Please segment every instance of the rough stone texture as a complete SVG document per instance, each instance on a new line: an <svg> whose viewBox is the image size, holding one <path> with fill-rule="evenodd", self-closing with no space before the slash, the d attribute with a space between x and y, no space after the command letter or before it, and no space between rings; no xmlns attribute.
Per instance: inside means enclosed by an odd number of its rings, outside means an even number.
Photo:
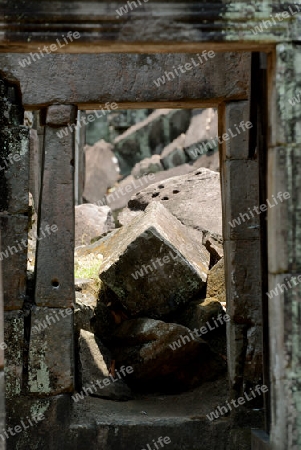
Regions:
<svg viewBox="0 0 301 450"><path fill-rule="evenodd" d="M223 160L229 159L238 160L247 160L249 151L248 144L250 129L244 126L245 130L239 127L239 124L243 121L245 125L249 120L249 103L241 101L242 102L231 102L225 105L223 113L225 132L229 136L222 140L221 146ZM231 131L234 136L233 138L231 135Z"/></svg>
<svg viewBox="0 0 301 450"><path fill-rule="evenodd" d="M30 341L28 366L29 371L27 391L38 396L55 395L67 392L72 392L74 388L74 358L73 354L74 350L73 335L73 311L70 309L48 308L36 308L32 314L32 327L40 327L41 331L32 333Z"/></svg>
<svg viewBox="0 0 301 450"><path fill-rule="evenodd" d="M17 54L5 54L0 56L0 65L10 78L19 80L24 106L45 105L53 103L73 103L86 105L83 109L98 108L106 102L129 102L133 103L146 102L160 102L162 109L172 99L179 102L185 99L201 99L205 106L223 98L247 99L250 73L250 53L229 53L216 53L215 57L196 69L188 72L174 82L168 82L158 88L153 81L163 76L165 71L191 61L193 54L124 54L64 55L50 54L38 61L39 71L34 63L24 69L19 63L19 59L23 59L25 55ZM129 73L134 74L139 72L139 77L135 77L135 87L129 89L129 83L134 81ZM154 38L153 29L150 36L152 44ZM143 104L144 109L154 106ZM65 31L57 36L60 40ZM90 46L85 45L85 54ZM36 44L32 52L38 51ZM66 70L68 74L68 83L66 83ZM227 71L221 70L221 67L227 67ZM116 22L116 10L113 21ZM55 41L51 36L51 44ZM160 35L163 30L160 26Z"/></svg>
<svg viewBox="0 0 301 450"><path fill-rule="evenodd" d="M183 394L184 398L162 395L154 401L149 397L143 401L131 401L124 403L109 402L105 400L90 398L83 402L77 404L70 432L71 436L69 446L64 448L68 450L85 448L86 442L94 450L98 449L100 445L103 450L109 450L113 447L122 450L130 449L135 450L148 449L147 443L152 450L156 439L167 436L171 438L171 443L163 447L175 450L232 450L227 444L230 427L229 417L210 423L205 413L215 409L217 404L226 399L226 394L222 392L222 397L215 395L213 401L211 400L213 392L221 394L217 386L219 381L205 384L199 388L201 392L196 394L196 390L188 394ZM208 391L212 394L210 400L206 395ZM207 397L205 405L203 397ZM197 408L200 403L203 408ZM98 417L97 422L94 417Z"/></svg>
<svg viewBox="0 0 301 450"><path fill-rule="evenodd" d="M28 418L35 417L39 414L43 414L45 418L36 424L32 419L33 426L19 433L15 433L15 436L10 436L7 442L7 450L21 449L25 448L36 449L46 448L50 450L54 450L60 447L65 449L67 445L68 430L70 425L71 407L70 395L62 395L45 398L33 398L32 396L22 395L7 402L7 409L9 413L7 416L7 427L14 429L15 425L20 425L22 420L25 426L29 426Z"/></svg>
<svg viewBox="0 0 301 450"><path fill-rule="evenodd" d="M185 134L183 133L166 147L164 149L161 154L161 162L165 170L167 170L177 166L179 166L185 163L187 158L184 152L183 147L185 139Z"/></svg>
<svg viewBox="0 0 301 450"><path fill-rule="evenodd" d="M257 250L259 243L255 240L240 241L226 241L224 244L226 272L230 278L226 286L227 292L227 310L230 316L238 323L248 323L253 325L262 323L261 316L261 261L259 252Z"/></svg>
<svg viewBox="0 0 301 450"><path fill-rule="evenodd" d="M209 252L211 257L210 264L211 267L218 263L218 262L222 257L223 259L223 247L222 238L216 235L212 235L208 232L204 232L206 233L203 233L203 244Z"/></svg>
<svg viewBox="0 0 301 450"><path fill-rule="evenodd" d="M279 192L287 192L290 196L287 200L268 210L268 245L269 249L268 256L269 272L274 274L281 273L301 273L300 254L301 256L301 238L299 228L299 219L295 222L291 219L295 214L299 214L299 191L296 187L300 176L299 167L301 155L301 147L288 145L287 147L282 146L270 149L268 158L269 168L269 172L274 173L276 177L271 177L268 182L268 198L272 199L273 194L276 199ZM273 225L277 222L277 228Z"/></svg>
<svg viewBox="0 0 301 450"><path fill-rule="evenodd" d="M16 127L23 124L24 120L24 110L22 106L22 103L19 90L14 83L10 83L2 78L2 75L0 81L0 122L2 127Z"/></svg>
<svg viewBox="0 0 301 450"><path fill-rule="evenodd" d="M3 282L4 306L6 310L20 310L22 307L26 290L27 249L28 217L16 215L13 216L0 214L1 242L1 250L3 257L3 262L2 266L3 274Z"/></svg>
<svg viewBox="0 0 301 450"><path fill-rule="evenodd" d="M99 237L103 234L115 228L114 220L112 214L111 209L107 206L97 206L93 204L83 204L75 207L75 246L90 244L92 239Z"/></svg>
<svg viewBox="0 0 301 450"><path fill-rule="evenodd" d="M219 174L204 168L200 168L192 173L185 175L172 178L152 185L142 190L133 197L128 204L130 209L135 210L144 210L148 204L154 201L159 201L175 216L180 220L183 224L201 231L210 231L210 233L215 233L221 236L222 232L222 222L221 203L220 180Z"/></svg>
<svg viewBox="0 0 301 450"><path fill-rule="evenodd" d="M4 372L1 368L0 371L0 423L1 431L5 429L5 387L4 376ZM5 450L5 443L1 438L0 445L0 450Z"/></svg>
<svg viewBox="0 0 301 450"><path fill-rule="evenodd" d="M192 330L196 328L199 330L201 327L205 326L208 321L212 326L216 327L211 319L217 317L220 313L223 317L225 314L223 308L218 300L213 298L208 299L195 301L188 305L187 309L179 316L178 322ZM206 337L204 334L204 340Z"/></svg>
<svg viewBox="0 0 301 450"><path fill-rule="evenodd" d="M155 173L164 170L164 168L162 164L161 165L161 160L160 155L154 155L150 158L146 158L141 161L134 166L131 173L134 177L135 179L140 178L144 175L147 175L151 173Z"/></svg>
<svg viewBox="0 0 301 450"><path fill-rule="evenodd" d="M243 395L243 392L250 388L254 388L257 384L262 385L263 383L262 364L263 359L262 338L262 325L258 324L253 327L237 324L237 322L232 321L227 324L227 341L232 343L228 347L228 356L229 376L232 395L235 396ZM262 407L263 399L262 397L258 399L258 407Z"/></svg>
<svg viewBox="0 0 301 450"><path fill-rule="evenodd" d="M187 327L194 332L196 328L201 335L200 337L206 341L212 350L222 356L226 360L227 349L226 336L226 324L229 319L219 301L213 298L209 298L209 299L194 301L188 304L187 308L177 316L175 321ZM202 329L202 327L206 327L206 329Z"/></svg>
<svg viewBox="0 0 301 450"><path fill-rule="evenodd" d="M210 152L201 156L197 160L193 162L192 166L196 169L203 167L211 170L216 172L220 172L220 162L219 153L220 152L216 151L214 153Z"/></svg>
<svg viewBox="0 0 301 450"><path fill-rule="evenodd" d="M110 295L106 295L103 288L101 294L105 297L102 299L106 302L99 301L94 311L94 315L91 320L90 324L92 329L91 331L95 333L95 335L99 338L104 342L110 339L113 332L115 331L116 327L114 316L111 311L113 310L108 306L106 305L110 303Z"/></svg>
<svg viewBox="0 0 301 450"><path fill-rule="evenodd" d="M150 174L137 180L131 175L122 180L119 184L117 189L111 194L107 197L107 202L112 210L121 209L126 207L129 201L134 194L139 192L144 189L150 185L173 177L182 175L190 173L194 171L194 167L188 164L185 164L168 170Z"/></svg>
<svg viewBox="0 0 301 450"><path fill-rule="evenodd" d="M74 313L74 326L77 333L79 333L81 329L92 332L90 321L94 315L94 311L96 307L97 302L95 298L92 294L86 293L76 292L75 308Z"/></svg>
<svg viewBox="0 0 301 450"><path fill-rule="evenodd" d="M259 206L258 164L258 161L244 160L227 161L224 162L222 169L222 192L224 205L225 205L223 212L224 239L247 239L258 238L260 233L260 216L252 209ZM239 224L233 222L238 219ZM236 142L234 137L233 142Z"/></svg>
<svg viewBox="0 0 301 450"><path fill-rule="evenodd" d="M271 122L275 124L272 130L269 143L271 147L280 146L290 144L301 144L300 113L298 102L293 100L296 96L298 98L300 82L300 52L298 46L295 47L292 43L285 43L282 45L278 45L275 49L276 53L275 64L275 69L277 72L277 77L271 99Z"/></svg>
<svg viewBox="0 0 301 450"><path fill-rule="evenodd" d="M69 133L66 137L59 138L57 134L61 129L46 126L45 135L45 156L39 223L38 230L44 230L46 226L57 225L58 231L38 241L37 246L36 279L36 293L35 298L37 306L62 307L70 307L74 301L74 273L73 269L74 263L74 133Z"/></svg>
<svg viewBox="0 0 301 450"><path fill-rule="evenodd" d="M28 213L29 206L28 203L29 176L29 128L22 126L17 127L3 128L0 133L0 143L1 147L0 158L0 183L1 191L0 212L7 212L10 214L21 214Z"/></svg>
<svg viewBox="0 0 301 450"><path fill-rule="evenodd" d="M218 377L225 369L225 365L220 357L214 354L204 340L190 337L188 328L175 324L165 323L157 320L140 318L126 321L122 323L113 336L114 342L114 356L118 365L131 365L135 371L130 375L129 380L134 387L149 391L153 390L160 391L181 391L199 385L204 382ZM179 340L181 344L176 350L172 350L170 345ZM183 335L184 342L180 340Z"/></svg>
<svg viewBox="0 0 301 450"><path fill-rule="evenodd" d="M153 154L161 154L164 148L188 128L191 114L190 110L181 110L157 109L143 121L129 128L126 132L119 136L114 141L114 152L118 159L120 166L121 173L128 176L135 164L146 158L150 158Z"/></svg>
<svg viewBox="0 0 301 450"><path fill-rule="evenodd" d="M50 105L47 110L46 121L46 125L53 126L61 126L70 124L75 122L76 118L76 112L75 108L71 105Z"/></svg>
<svg viewBox="0 0 301 450"><path fill-rule="evenodd" d="M250 428L247 428L243 429L237 429L231 430L229 438L231 449L236 450L252 450L251 443L251 430Z"/></svg>
<svg viewBox="0 0 301 450"><path fill-rule="evenodd" d="M206 296L208 298L216 298L220 302L226 302L226 295L225 278L224 259L222 258L217 264L212 267L208 273L207 283Z"/></svg>
<svg viewBox="0 0 301 450"><path fill-rule="evenodd" d="M190 125L187 131L184 143L184 149L189 159L194 160L198 159L199 157L208 152L212 151L212 149L217 150L217 144L211 141L218 136L217 112L212 108L208 108L204 110L197 109L192 112L192 117ZM210 145L204 146L209 141Z"/></svg>
<svg viewBox="0 0 301 450"><path fill-rule="evenodd" d="M96 278L76 278L75 281L75 290L83 294L90 294L94 297L97 298L100 287L100 282L98 278L98 276L96 280ZM77 249L76 254L78 250L83 250L86 248L84 247L80 248L82 249ZM88 249L87 254L90 253Z"/></svg>
<svg viewBox="0 0 301 450"><path fill-rule="evenodd" d="M270 312L269 319L270 332L271 378L271 401L273 408L271 411L271 430L270 439L272 443L277 442L283 446L279 448L283 448L290 439L298 439L297 426L293 435L293 428L299 404L298 386L298 382L300 375L300 370L297 338L295 342L292 338L291 333L295 330L296 335L299 336L300 300L300 284L292 289L278 291L278 295L268 299ZM269 288L274 289L281 284L287 284L287 280L291 280L291 274L271 274L269 277ZM288 423L292 428L288 429Z"/></svg>
<svg viewBox="0 0 301 450"><path fill-rule="evenodd" d="M79 367L82 389L85 393L87 388L87 392L93 395L114 400L127 400L132 398L132 394L125 382L116 375L115 378L110 376L110 369L112 361L111 355L109 350L105 348L101 342L94 334L81 329L79 341ZM101 387L97 385L97 381L101 382ZM95 389L92 387L94 383ZM104 382L105 378L108 381Z"/></svg>
<svg viewBox="0 0 301 450"><path fill-rule="evenodd" d="M129 225L123 227L108 240L104 254L104 260L100 269L100 279L114 291L123 305L133 314L146 314L152 317L157 318L178 308L180 304L184 304L203 287L206 281L209 264L209 254L206 249L188 236L186 228L159 203L155 202L146 209L145 215L136 217ZM158 256L163 261L157 262Z"/></svg>
<svg viewBox="0 0 301 450"><path fill-rule="evenodd" d="M256 326L248 328L246 338L247 336L247 345L245 357L244 374L245 385L247 386L249 383L253 385L256 383L262 383L263 376L262 373L262 360L263 356L262 343L262 327L260 324L256 324ZM261 401L258 402L261 403Z"/></svg>
<svg viewBox="0 0 301 450"><path fill-rule="evenodd" d="M231 394L232 396L234 392L238 398L243 392L244 390L244 382L243 375L246 355L247 343L247 325L241 324L231 321L227 327L227 342L232 344L227 344L227 352L228 370L231 389L232 390Z"/></svg>
<svg viewBox="0 0 301 450"><path fill-rule="evenodd" d="M11 311L5 312L4 321L4 339L7 344L7 348L5 352L5 382L6 398L9 399L20 395L22 387L23 360L24 338L24 320L22 316L20 316L20 311Z"/></svg>
<svg viewBox="0 0 301 450"><path fill-rule="evenodd" d="M119 167L115 156L114 155L112 145L102 140L95 143L92 147L86 146L85 149L85 161L86 166L85 175L85 186L83 195L86 203L95 203L100 205L105 204L104 197L108 193L108 189L113 187L119 178Z"/></svg>
<svg viewBox="0 0 301 450"><path fill-rule="evenodd" d="M4 337L4 311L3 296L2 273L2 268L0 262L0 428L2 431L5 427L5 392L4 369L4 349L3 344L5 344ZM0 446L0 450L5 450L5 444L1 438Z"/></svg>
<svg viewBox="0 0 301 450"><path fill-rule="evenodd" d="M299 92L296 88L300 86L300 49L290 43L276 46L275 67L277 75L270 104L272 113L269 119L269 126L271 130L268 153L268 196L281 191L287 191L292 195L285 203L268 211L268 260L269 282L269 340L271 360L270 370L271 386L271 419L270 442L271 448L292 449L300 447L301 439L299 418L300 402L300 348L299 344L300 336L300 290L299 283L295 288L292 278L300 275L300 138L300 111L296 101L292 97L299 96ZM278 290L278 294L271 296L271 289Z"/></svg>
<svg viewBox="0 0 301 450"><path fill-rule="evenodd" d="M249 388L262 383L262 300L261 243L259 237L259 215L253 211L254 218L249 210L259 206L259 175L258 160L249 160L248 137L248 132L244 132L245 136L241 133L224 141L221 147L221 158L222 162L221 175L223 210L223 229L226 282L227 312L232 319L227 325L227 340L228 366L231 397L236 398ZM249 103L244 101L224 104L219 108L219 135L229 133L229 129L234 130L237 118L240 116L245 122L249 118ZM228 223L235 219L242 223L233 227ZM241 215L249 212L249 217ZM248 403L247 408L252 407Z"/></svg>

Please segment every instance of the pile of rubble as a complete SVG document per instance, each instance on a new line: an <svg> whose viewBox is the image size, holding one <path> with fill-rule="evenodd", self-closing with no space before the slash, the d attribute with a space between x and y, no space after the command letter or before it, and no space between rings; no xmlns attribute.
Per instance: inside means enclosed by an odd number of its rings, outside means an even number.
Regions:
<svg viewBox="0 0 301 450"><path fill-rule="evenodd" d="M85 203L93 203L99 206L107 204L114 210L125 207L133 192L128 195L123 195L121 204L110 200L109 196L120 187L134 184L136 180L151 174L156 174L156 181L191 172L201 166L214 170L218 170L218 153L215 139L218 134L216 109L178 110L162 109L158 110L116 111L90 124L87 131L87 141L94 144L85 146L85 187L83 195ZM153 184L153 180L144 179L145 185Z"/></svg>
<svg viewBox="0 0 301 450"><path fill-rule="evenodd" d="M127 208L119 215L120 228L108 231L108 221L102 220L106 227L104 236L89 245L82 245L76 248L76 260L95 254L99 259L100 292L95 297L95 281L77 280L77 298L75 320L80 380L80 388L87 390L92 380L103 380L101 387L94 386L93 395L120 400L130 399L134 392L179 392L193 388L208 380L216 379L226 372L226 322L230 319L225 312L225 292L222 241L222 217L219 173L202 168L188 174L175 177L149 186L132 196Z"/></svg>

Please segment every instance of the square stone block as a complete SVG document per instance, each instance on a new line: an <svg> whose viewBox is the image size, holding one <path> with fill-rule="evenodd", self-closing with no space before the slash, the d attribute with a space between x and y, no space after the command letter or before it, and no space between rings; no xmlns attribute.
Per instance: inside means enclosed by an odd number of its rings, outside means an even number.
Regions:
<svg viewBox="0 0 301 450"><path fill-rule="evenodd" d="M17 127L3 128L0 132L0 183L1 189L0 212L7 212L11 214L19 214L28 213L29 209L29 128L22 126Z"/></svg>
<svg viewBox="0 0 301 450"><path fill-rule="evenodd" d="M186 227L159 202L153 202L146 208L145 213L134 218L131 222L120 229L105 243L104 258L100 270L100 279L114 291L126 309L133 315L144 314L154 318L158 318L175 310L181 305L186 303L205 286L209 265L209 253L204 246L191 238Z"/></svg>
<svg viewBox="0 0 301 450"><path fill-rule="evenodd" d="M223 141L222 146L222 158L224 161L229 159L240 160L248 160L249 144L249 130L252 130L251 123L247 124L250 118L249 105L249 101L239 101L235 102L226 103L225 108L223 113L224 117L224 127L222 135L226 134L229 135L221 139Z"/></svg>
<svg viewBox="0 0 301 450"><path fill-rule="evenodd" d="M258 325L262 323L261 318L261 300L262 296L261 289L261 269L260 246L260 241L256 239L252 240L240 241L228 241L224 242L224 254L227 277L226 278L227 308L227 312L236 323Z"/></svg>
<svg viewBox="0 0 301 450"><path fill-rule="evenodd" d="M259 227L260 220L259 199L259 180L258 165L257 161L245 160L236 160L234 161L227 161L222 165L222 184L223 214L223 232L225 240L242 239L249 239L258 238L260 230ZM257 212L253 209L257 207Z"/></svg>
<svg viewBox="0 0 301 450"><path fill-rule="evenodd" d="M46 124L52 126L61 126L74 123L76 117L77 109L77 108L71 105L52 105L47 108L46 120Z"/></svg>
<svg viewBox="0 0 301 450"><path fill-rule="evenodd" d="M29 368L28 391L33 394L42 396L49 395L55 395L67 392L72 392L74 388L74 362L73 311L70 309L48 308L36 308L32 313L32 327L29 352Z"/></svg>
<svg viewBox="0 0 301 450"><path fill-rule="evenodd" d="M27 251L28 221L28 217L18 216L0 215L1 244L0 257L2 260L3 284L4 306L5 310L18 310L22 308L24 297L26 290Z"/></svg>

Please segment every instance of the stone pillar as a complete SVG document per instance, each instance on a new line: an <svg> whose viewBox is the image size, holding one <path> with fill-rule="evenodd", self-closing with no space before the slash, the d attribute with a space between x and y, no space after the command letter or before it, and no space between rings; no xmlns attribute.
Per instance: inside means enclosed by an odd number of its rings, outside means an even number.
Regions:
<svg viewBox="0 0 301 450"><path fill-rule="evenodd" d="M257 161L249 159L248 148L249 132L246 125L249 120L249 105L247 101L240 101L223 104L219 109L219 135L222 141L220 149L223 216L223 229L226 281L227 311L231 318L227 326L228 366L231 399L241 396L244 392L248 393L257 384L262 384L262 330L261 307L261 272L259 215L254 211L254 207L259 207L259 174ZM246 407L252 408L252 402L247 402ZM262 399L257 399L257 404L261 404Z"/></svg>
<svg viewBox="0 0 301 450"><path fill-rule="evenodd" d="M271 389L271 423L270 438L272 450L296 450L301 449L301 297L301 154L300 103L294 101L294 97L300 95L300 91L297 87L301 80L301 53L299 47L288 44L281 44L276 47L276 53L270 61L272 70L269 89L270 129L268 156L268 196L278 199L278 205L268 210L268 249L269 293L270 367ZM278 197L282 193L282 201ZM285 191L287 199L283 199Z"/></svg>
<svg viewBox="0 0 301 450"><path fill-rule="evenodd" d="M32 314L31 334L29 356L28 386L29 392L38 395L53 395L73 391L74 383L73 328L74 287L74 147L75 143L74 124L76 117L76 106L53 105L48 107L45 116L44 162L38 221L39 237L38 235L36 262L36 281L35 302L38 307ZM44 330L37 331L41 324L45 325Z"/></svg>

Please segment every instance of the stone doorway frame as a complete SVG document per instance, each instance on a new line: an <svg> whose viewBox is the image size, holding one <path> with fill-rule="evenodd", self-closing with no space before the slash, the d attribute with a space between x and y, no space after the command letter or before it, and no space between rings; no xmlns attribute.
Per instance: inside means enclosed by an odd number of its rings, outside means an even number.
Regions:
<svg viewBox="0 0 301 450"><path fill-rule="evenodd" d="M167 48L159 42L154 43L150 36L145 38L142 46L138 36L129 43L126 38L122 44L118 41L118 37L123 38L123 31L118 30L116 42L109 48L120 53L149 51L166 53L171 51L176 52L180 50L190 52L206 49L239 51L268 52L267 103L267 113L268 142L264 148L267 152L268 168L266 183L268 196L275 194L280 190L290 190L295 192L290 201L279 209L268 211L268 255L269 289L277 287L280 282L300 273L299 238L298 227L295 220L298 215L298 191L300 177L294 163L299 162L300 144L300 134L298 126L298 109L285 103L283 89L292 96L294 92L295 80L299 80L300 72L297 67L299 52L296 42L300 41L297 27L287 36L287 28L284 24L278 35L271 31L255 41L249 28L260 18L254 13L248 23L247 31L243 32L240 39L235 32L229 32L229 23L237 24L236 20L245 20L252 11L248 10L247 4L234 4L232 13L238 14L238 19L234 19L235 14L231 15L227 6L219 5L217 17L221 12L225 27L228 43L211 41L209 36L205 33L203 38L196 39L192 36L189 43L181 41L177 44L170 42ZM298 323L300 292L296 289L284 293L276 304L270 301L269 318L270 325L269 343L271 354L269 375L271 379L271 413L270 448L274 450L295 449L300 443L301 433L297 418L300 390L298 386L299 362L301 358L300 349L297 344L299 338ZM29 52L34 50L33 43L26 43L26 32L21 44L12 31L10 39L12 43L11 51ZM266 5L264 18L269 18L269 13L277 11L278 5ZM93 47L92 51L104 51L100 44L91 40ZM133 27L138 25L134 18L131 22L129 30L125 29L124 33L133 33ZM267 444L254 443L254 448L267 448ZM63 123L50 121L49 126L55 128ZM168 39L178 41L176 31ZM78 52L85 52L85 47L78 47ZM278 359L283 362L279 367ZM246 8L241 12L241 6Z"/></svg>

